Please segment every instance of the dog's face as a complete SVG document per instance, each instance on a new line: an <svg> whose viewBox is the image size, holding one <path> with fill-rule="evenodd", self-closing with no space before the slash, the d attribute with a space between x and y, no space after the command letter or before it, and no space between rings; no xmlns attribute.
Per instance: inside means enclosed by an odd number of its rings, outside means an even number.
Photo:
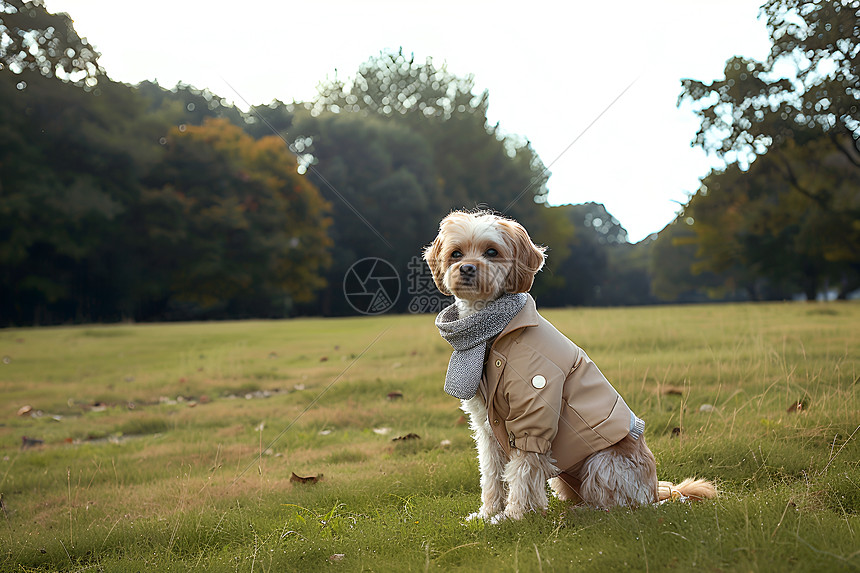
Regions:
<svg viewBox="0 0 860 573"><path fill-rule="evenodd" d="M441 221L438 236L424 252L424 257L430 268L437 288L445 295L453 294L459 299L470 301L480 301L493 300L505 293L517 293L530 291L535 275L543 266L545 248L535 245L524 228L517 222L484 212L470 213L456 210Z"/></svg>

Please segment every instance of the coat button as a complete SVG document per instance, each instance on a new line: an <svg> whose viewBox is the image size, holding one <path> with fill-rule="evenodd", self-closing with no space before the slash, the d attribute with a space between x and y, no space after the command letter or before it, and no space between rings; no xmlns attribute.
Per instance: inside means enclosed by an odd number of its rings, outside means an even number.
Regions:
<svg viewBox="0 0 860 573"><path fill-rule="evenodd" d="M493 422L494 425L498 426L500 422L498 419L494 419Z"/></svg>
<svg viewBox="0 0 860 573"><path fill-rule="evenodd" d="M501 360L496 360L495 365L498 369L499 366L500 368L502 364Z"/></svg>
<svg viewBox="0 0 860 573"><path fill-rule="evenodd" d="M546 385L546 380L544 376L540 375L535 375L532 379L531 383L535 389L543 389Z"/></svg>

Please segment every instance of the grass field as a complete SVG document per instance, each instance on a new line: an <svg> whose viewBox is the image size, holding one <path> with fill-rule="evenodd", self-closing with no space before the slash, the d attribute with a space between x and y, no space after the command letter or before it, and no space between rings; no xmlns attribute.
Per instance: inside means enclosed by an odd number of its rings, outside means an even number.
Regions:
<svg viewBox="0 0 860 573"><path fill-rule="evenodd" d="M647 425L646 432L662 480L698 476L714 479L721 493L716 501L603 512L552 502L548 513L494 526L461 523L479 504L478 470L472 442L455 401L441 390L450 349L434 329L432 316L157 325L130 325L0 330L0 522L0 571L417 571L428 570L559 571L574 570L829 571L860 570L860 304L835 303L550 310L543 314L587 351ZM290 482L291 474L319 477L316 483Z"/></svg>

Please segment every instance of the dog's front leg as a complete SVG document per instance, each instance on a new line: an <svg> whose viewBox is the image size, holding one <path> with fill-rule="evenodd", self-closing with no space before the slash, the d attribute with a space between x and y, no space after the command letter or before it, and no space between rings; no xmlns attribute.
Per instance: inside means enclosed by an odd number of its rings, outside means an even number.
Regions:
<svg viewBox="0 0 860 573"><path fill-rule="evenodd" d="M517 520L522 518L528 511L544 511L548 506L546 487L546 481L559 473L548 455L524 451L512 447L510 460L505 467L503 477L508 486L508 494L504 513L496 517L495 522L508 518Z"/></svg>
<svg viewBox="0 0 860 573"><path fill-rule="evenodd" d="M502 477L506 460L505 454L493 433L487 418L487 411L482 399L477 396L471 399L463 401L462 408L470 417L470 424L476 444L481 478L480 482L482 493L482 506L478 511L467 516L466 520L481 519L490 519L504 510L505 492L504 483Z"/></svg>

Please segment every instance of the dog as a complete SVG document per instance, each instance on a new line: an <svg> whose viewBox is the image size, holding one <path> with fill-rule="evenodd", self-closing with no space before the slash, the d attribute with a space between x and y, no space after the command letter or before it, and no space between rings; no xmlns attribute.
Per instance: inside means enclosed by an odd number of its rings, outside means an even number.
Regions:
<svg viewBox="0 0 860 573"><path fill-rule="evenodd" d="M494 523L507 519L520 519L529 512L543 512L548 507L547 482L556 497L596 508L635 507L681 496L694 499L714 498L717 492L710 481L689 478L677 485L657 480L655 457L644 441L644 422L636 416L584 352L537 313L534 299L527 294L545 261L545 248L534 244L525 228L516 221L487 211L454 211L441 220L437 237L422 253L439 291L456 299L435 319L441 335L455 348L446 375L446 392L461 399L461 409L468 415L478 454L483 505L466 519L482 519Z"/></svg>

